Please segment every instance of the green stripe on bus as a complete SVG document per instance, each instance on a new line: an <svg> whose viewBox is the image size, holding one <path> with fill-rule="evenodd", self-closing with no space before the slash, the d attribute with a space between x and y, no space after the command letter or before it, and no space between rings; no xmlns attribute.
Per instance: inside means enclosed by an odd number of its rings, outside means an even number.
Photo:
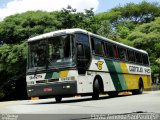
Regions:
<svg viewBox="0 0 160 120"><path fill-rule="evenodd" d="M57 72L50 72L46 74L45 79L58 79L59 77L59 73Z"/></svg>
<svg viewBox="0 0 160 120"><path fill-rule="evenodd" d="M58 79L60 75L59 74L58 72L54 72L52 76L52 79Z"/></svg>
<svg viewBox="0 0 160 120"><path fill-rule="evenodd" d="M120 83L118 75L115 67L114 62L107 60L105 60L107 66L111 77L116 90L119 91L123 90L122 89L121 83Z"/></svg>
<svg viewBox="0 0 160 120"><path fill-rule="evenodd" d="M123 90L127 90L128 88L125 81L124 76L123 74L118 74L119 79Z"/></svg>
<svg viewBox="0 0 160 120"><path fill-rule="evenodd" d="M116 69L116 72L119 74L117 74L122 88L122 90L127 90L127 86L125 80L124 75L121 68L120 63L121 62L114 62L114 65Z"/></svg>
<svg viewBox="0 0 160 120"><path fill-rule="evenodd" d="M46 73L45 79L51 79L53 74L53 72L48 72L50 73Z"/></svg>

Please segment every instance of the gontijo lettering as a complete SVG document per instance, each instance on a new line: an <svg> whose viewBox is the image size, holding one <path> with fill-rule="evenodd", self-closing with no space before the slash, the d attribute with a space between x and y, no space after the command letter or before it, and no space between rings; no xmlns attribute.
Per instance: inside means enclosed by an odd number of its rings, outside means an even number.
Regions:
<svg viewBox="0 0 160 120"><path fill-rule="evenodd" d="M143 68L142 67L134 66L129 66L129 70L132 72L143 72Z"/></svg>
<svg viewBox="0 0 160 120"><path fill-rule="evenodd" d="M149 73L151 72L149 68L145 68L137 66L129 66L129 71L132 72L139 72L144 73L142 72Z"/></svg>

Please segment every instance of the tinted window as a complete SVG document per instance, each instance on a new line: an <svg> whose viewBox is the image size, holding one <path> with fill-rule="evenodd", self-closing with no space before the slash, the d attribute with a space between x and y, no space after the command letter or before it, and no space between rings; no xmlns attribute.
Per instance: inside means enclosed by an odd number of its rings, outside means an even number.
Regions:
<svg viewBox="0 0 160 120"><path fill-rule="evenodd" d="M119 59L124 60L125 60L126 56L126 53L124 48L118 47L118 51Z"/></svg>
<svg viewBox="0 0 160 120"><path fill-rule="evenodd" d="M143 64L148 65L149 65L148 56L149 55L143 54L142 55Z"/></svg>
<svg viewBox="0 0 160 120"><path fill-rule="evenodd" d="M75 35L77 36L76 37L77 43L79 43L83 44L84 49L83 47L84 50L84 55L85 53L86 57L90 57L90 50L89 43L89 39L88 35L80 33Z"/></svg>
<svg viewBox="0 0 160 120"><path fill-rule="evenodd" d="M45 40L41 40L43 41L37 41L29 43L29 53L30 51L29 56L29 68L36 67L45 67L46 65L46 56L47 58L46 52L47 54L46 49L47 51L46 47L47 49L46 45L47 47Z"/></svg>
<svg viewBox="0 0 160 120"><path fill-rule="evenodd" d="M78 66L81 67L86 67L87 64L88 66L90 59L90 50L89 39L88 35L82 33L76 34L76 38L77 48L79 44L80 46L81 44L82 50L83 53L79 54L80 53L76 53L78 54L78 58L80 61L79 63L78 61Z"/></svg>
<svg viewBox="0 0 160 120"><path fill-rule="evenodd" d="M95 38L91 38L92 43L91 41L92 45L93 54L94 52L95 54L103 56L104 54L104 47L103 42L99 39Z"/></svg>
<svg viewBox="0 0 160 120"><path fill-rule="evenodd" d="M128 54L127 49L124 50L125 60L128 61Z"/></svg>
<svg viewBox="0 0 160 120"><path fill-rule="evenodd" d="M61 36L58 36L50 38L48 40L49 56L49 66L61 65L66 62L69 61L70 61L71 55L71 48L70 43L71 43L70 39L70 35L65 35Z"/></svg>
<svg viewBox="0 0 160 120"><path fill-rule="evenodd" d="M113 58L114 57L113 48L112 44L108 43L107 44L108 53L110 54L108 54L110 58Z"/></svg>
<svg viewBox="0 0 160 120"><path fill-rule="evenodd" d="M77 34L76 35L76 41L79 43L81 43L85 45L85 46L89 46L89 40L88 35L81 33Z"/></svg>
<svg viewBox="0 0 160 120"><path fill-rule="evenodd" d="M134 51L130 50L128 50L128 60L132 62L136 62L135 61Z"/></svg>
<svg viewBox="0 0 160 120"><path fill-rule="evenodd" d="M116 45L113 45L114 58L117 59L118 57L117 49Z"/></svg>
<svg viewBox="0 0 160 120"><path fill-rule="evenodd" d="M108 43L105 43L104 46L105 49L104 50L105 56L108 57L109 57L109 51L107 45L108 47Z"/></svg>
<svg viewBox="0 0 160 120"><path fill-rule="evenodd" d="M136 57L136 62L138 63L142 63L142 60L141 53L137 52L135 53Z"/></svg>

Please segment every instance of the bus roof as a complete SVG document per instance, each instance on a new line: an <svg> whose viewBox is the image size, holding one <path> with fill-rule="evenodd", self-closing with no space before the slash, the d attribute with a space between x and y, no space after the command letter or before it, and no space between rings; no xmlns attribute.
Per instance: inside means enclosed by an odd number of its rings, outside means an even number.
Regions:
<svg viewBox="0 0 160 120"><path fill-rule="evenodd" d="M28 41L29 42L35 41L48 38L59 35L66 34L72 34L78 32L83 32L81 33L90 34L88 35L92 36L102 39L111 43L119 45L126 48L133 49L133 50L141 52L147 54L147 52L143 50L137 49L133 47L128 46L126 45L112 40L101 36L99 35L94 34L85 30L78 28L74 28L70 29L67 29L54 31L52 32L46 33L33 37L29 38Z"/></svg>
<svg viewBox="0 0 160 120"><path fill-rule="evenodd" d="M71 34L77 32L82 32L87 34L89 32L87 31L82 29L76 28L72 28L74 29L69 29L59 30L47 33L42 34L34 37L29 38L28 41L29 42L43 39L48 38L59 35L64 34Z"/></svg>

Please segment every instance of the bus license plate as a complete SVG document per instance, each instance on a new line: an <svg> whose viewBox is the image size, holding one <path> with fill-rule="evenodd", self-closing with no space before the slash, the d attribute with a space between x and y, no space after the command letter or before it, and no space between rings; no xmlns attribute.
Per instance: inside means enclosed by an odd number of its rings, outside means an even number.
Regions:
<svg viewBox="0 0 160 120"><path fill-rule="evenodd" d="M49 92L53 91L52 88L44 88L43 91L45 92Z"/></svg>

